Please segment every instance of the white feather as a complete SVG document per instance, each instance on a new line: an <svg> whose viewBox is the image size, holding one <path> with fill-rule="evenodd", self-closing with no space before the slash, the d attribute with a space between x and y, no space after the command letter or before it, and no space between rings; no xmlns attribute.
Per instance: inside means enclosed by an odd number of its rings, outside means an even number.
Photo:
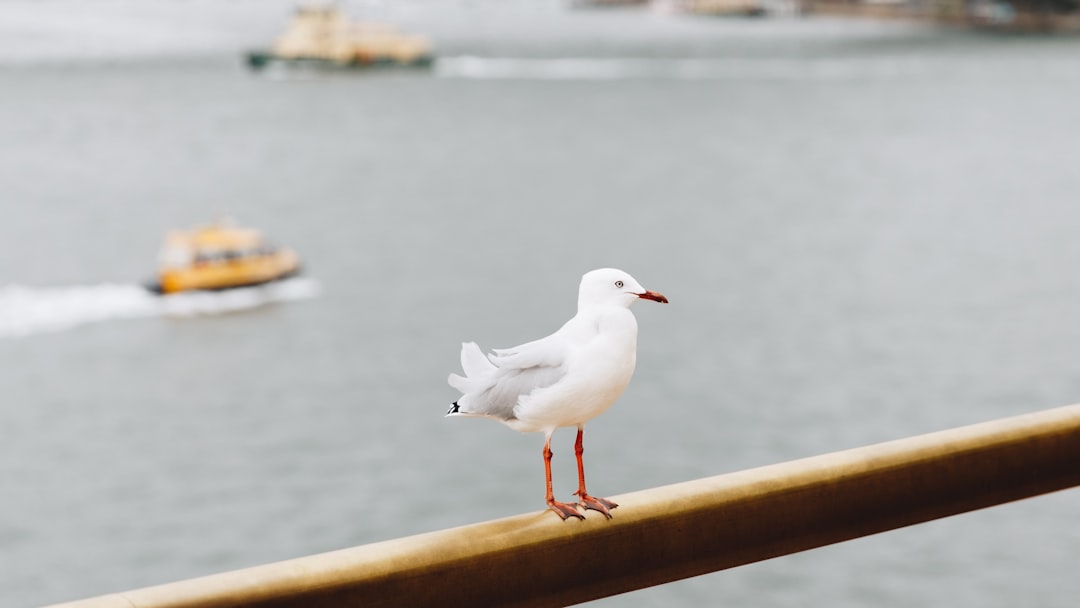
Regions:
<svg viewBox="0 0 1080 608"><path fill-rule="evenodd" d="M494 370L495 366L488 361L479 347L475 342L466 342L462 344L461 357L461 363L463 370L467 376L476 376Z"/></svg>

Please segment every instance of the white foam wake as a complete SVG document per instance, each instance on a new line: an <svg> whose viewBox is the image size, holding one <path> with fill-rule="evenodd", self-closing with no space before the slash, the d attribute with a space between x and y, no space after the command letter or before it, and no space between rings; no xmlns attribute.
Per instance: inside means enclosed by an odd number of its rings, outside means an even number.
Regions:
<svg viewBox="0 0 1080 608"><path fill-rule="evenodd" d="M21 337L39 333L60 331L98 321L166 316L183 317L220 314L250 309L271 303L313 298L319 294L320 286L316 280L308 278L294 278L265 285L218 292L194 292L161 296L153 294L137 284L107 284L42 288L13 285L0 288L0 339Z"/></svg>
<svg viewBox="0 0 1080 608"><path fill-rule="evenodd" d="M921 74L934 66L916 60L901 58L848 59L844 58L793 59L776 58L758 59L734 58L689 58L605 57L525 58L458 56L437 58L434 72L442 78L476 79L570 80L716 80L825 81L876 78L892 79Z"/></svg>

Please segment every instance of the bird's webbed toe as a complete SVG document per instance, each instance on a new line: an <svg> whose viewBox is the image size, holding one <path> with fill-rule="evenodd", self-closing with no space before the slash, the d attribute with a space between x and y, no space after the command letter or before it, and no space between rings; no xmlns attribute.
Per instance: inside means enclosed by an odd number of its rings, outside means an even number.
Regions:
<svg viewBox="0 0 1080 608"><path fill-rule="evenodd" d="M552 500L547 502L549 508L561 517L564 521L571 517L575 517L579 519L586 519L577 509L577 505L569 503L564 503Z"/></svg>
<svg viewBox="0 0 1080 608"><path fill-rule="evenodd" d="M605 498L595 497L585 494L579 494L579 500L578 505L587 510L594 510L600 512L609 519L613 518L609 510L618 507L618 504Z"/></svg>

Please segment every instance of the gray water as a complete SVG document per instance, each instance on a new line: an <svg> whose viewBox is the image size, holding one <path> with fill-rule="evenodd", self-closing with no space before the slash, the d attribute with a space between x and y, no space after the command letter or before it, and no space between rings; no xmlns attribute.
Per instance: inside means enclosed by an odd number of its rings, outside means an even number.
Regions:
<svg viewBox="0 0 1080 608"><path fill-rule="evenodd" d="M976 34L915 25L809 19L705 20L648 11L569 11L554 3L352 3L350 9L433 34L443 56L430 74L247 73L239 53L270 38L290 11L289 1L0 2L0 606L29 606L134 588L542 509L541 439L485 421L444 419L461 340L502 348L545 335L573 314L578 279L587 269L616 265L671 299L671 305L636 304L640 331L637 375L618 404L588 426L586 459L592 491L613 495L1080 401L1078 122L1080 40ZM1072 490L600 601L604 606L1073 606L1080 595L1080 494ZM299 297L208 303L182 313L148 308L131 286L148 277L163 232L229 214L298 249L310 270ZM575 486L570 432L555 435L556 491L565 500Z"/></svg>

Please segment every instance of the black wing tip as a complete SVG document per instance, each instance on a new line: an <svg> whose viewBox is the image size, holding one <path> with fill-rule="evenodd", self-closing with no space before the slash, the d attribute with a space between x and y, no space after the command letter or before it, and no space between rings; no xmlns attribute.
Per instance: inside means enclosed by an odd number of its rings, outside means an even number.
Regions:
<svg viewBox="0 0 1080 608"><path fill-rule="evenodd" d="M448 410L446 415L449 415L459 413L460 408L457 402L453 402L453 403L449 410Z"/></svg>

